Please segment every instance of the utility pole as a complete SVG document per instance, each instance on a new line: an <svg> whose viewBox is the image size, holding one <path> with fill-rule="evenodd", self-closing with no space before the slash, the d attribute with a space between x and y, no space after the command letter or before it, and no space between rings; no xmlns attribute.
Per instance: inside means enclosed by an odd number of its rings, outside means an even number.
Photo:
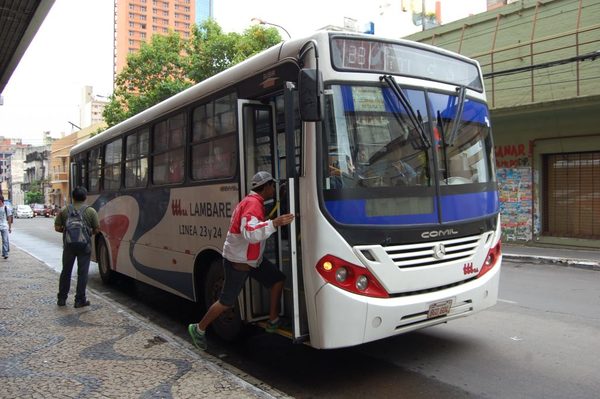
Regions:
<svg viewBox="0 0 600 399"><path fill-rule="evenodd" d="M421 20L422 24L422 31L426 30L425 29L425 0L422 0Z"/></svg>

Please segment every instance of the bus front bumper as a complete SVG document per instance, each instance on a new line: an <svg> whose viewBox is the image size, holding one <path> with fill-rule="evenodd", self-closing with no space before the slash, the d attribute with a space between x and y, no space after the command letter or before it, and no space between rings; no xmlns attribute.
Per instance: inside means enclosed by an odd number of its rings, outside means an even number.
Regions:
<svg viewBox="0 0 600 399"><path fill-rule="evenodd" d="M340 289L330 284L324 285L315 295L318 325L316 335L311 327L311 346L325 349L352 346L393 336L467 316L492 306L497 302L501 260L500 258L498 264L482 277L464 284L447 289L429 293L403 297L389 298L374 298L357 295ZM438 304L443 304L451 300L451 304L448 314L430 318L429 311Z"/></svg>

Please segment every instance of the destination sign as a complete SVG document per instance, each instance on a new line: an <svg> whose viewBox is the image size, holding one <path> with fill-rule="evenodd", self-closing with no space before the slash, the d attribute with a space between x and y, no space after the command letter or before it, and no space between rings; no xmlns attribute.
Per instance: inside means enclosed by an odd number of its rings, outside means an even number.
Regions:
<svg viewBox="0 0 600 399"><path fill-rule="evenodd" d="M437 81L470 88L482 92L483 86L476 62L471 62L433 51L401 44L364 39L333 37L332 42L332 49L333 65L336 69L343 70L366 71L419 78Z"/></svg>

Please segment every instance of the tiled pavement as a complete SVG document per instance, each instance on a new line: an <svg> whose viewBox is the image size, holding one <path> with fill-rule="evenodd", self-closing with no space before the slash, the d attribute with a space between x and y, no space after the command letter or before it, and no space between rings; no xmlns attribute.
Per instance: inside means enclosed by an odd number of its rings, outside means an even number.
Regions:
<svg viewBox="0 0 600 399"><path fill-rule="evenodd" d="M28 254L13 247L9 259L0 261L0 398L7 398L229 398L279 398L285 395L249 376L245 379L222 367L218 359L204 353L199 353L188 343L122 309L111 301L89 290L90 307L75 309L70 296L66 307L57 307L56 300L58 274ZM71 289L72 295L75 287L74 280Z"/></svg>

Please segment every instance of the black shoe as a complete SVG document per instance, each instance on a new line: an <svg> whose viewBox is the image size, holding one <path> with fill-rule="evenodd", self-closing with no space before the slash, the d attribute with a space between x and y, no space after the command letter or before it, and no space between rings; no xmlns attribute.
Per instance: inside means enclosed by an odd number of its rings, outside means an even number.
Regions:
<svg viewBox="0 0 600 399"><path fill-rule="evenodd" d="M2 257L5 259L8 259L8 255Z"/></svg>
<svg viewBox="0 0 600 399"><path fill-rule="evenodd" d="M87 306L90 306L90 302L91 301L87 300L83 302L75 302L74 306L75 308L79 308Z"/></svg>
<svg viewBox="0 0 600 399"><path fill-rule="evenodd" d="M66 304L66 299L58 299L57 302L57 306L65 306Z"/></svg>

